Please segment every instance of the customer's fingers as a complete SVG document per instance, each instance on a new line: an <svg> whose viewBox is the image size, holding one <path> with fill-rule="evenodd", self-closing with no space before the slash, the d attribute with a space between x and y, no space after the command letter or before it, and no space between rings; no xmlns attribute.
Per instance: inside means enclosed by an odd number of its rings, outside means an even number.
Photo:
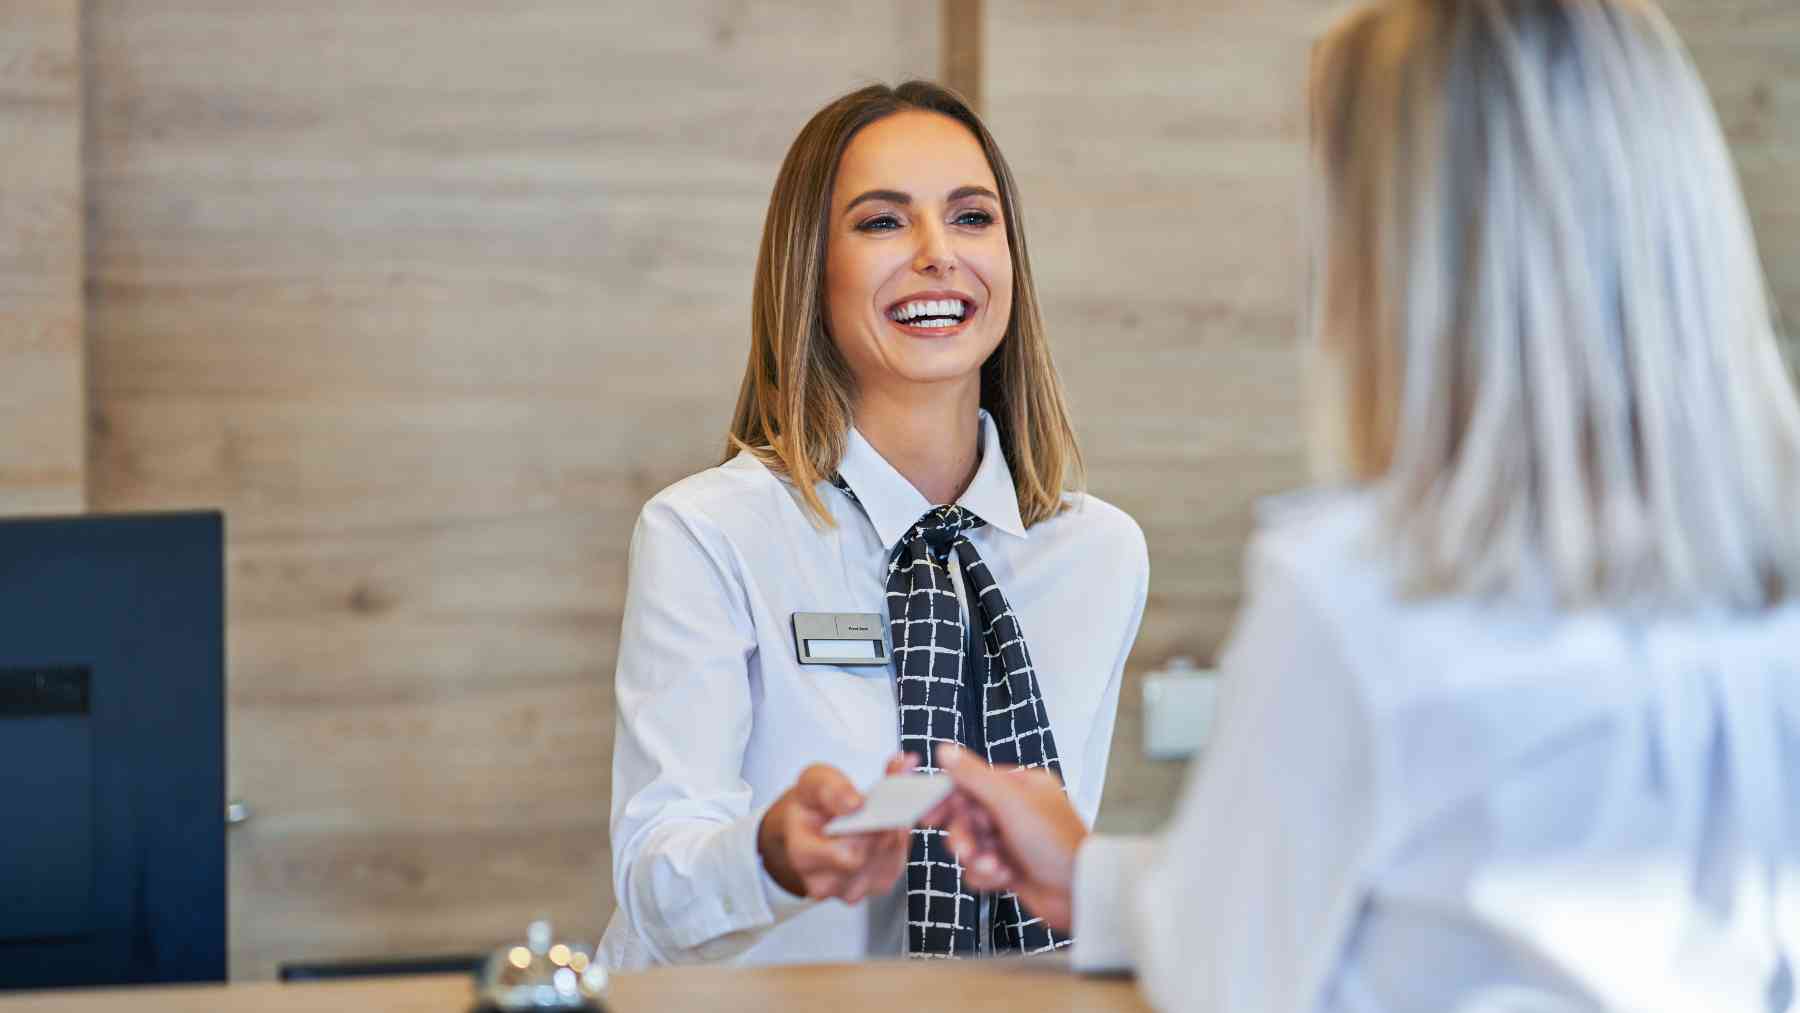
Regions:
<svg viewBox="0 0 1800 1013"><path fill-rule="evenodd" d="M1019 876L1064 890L1072 879L1074 856L1089 831L1054 773L1045 769L993 768L965 750L946 745L938 750L937 761L953 778L961 791L977 802L976 812L951 817L951 825L962 830L956 837L965 847L978 848L987 835L999 839L999 857L1011 864Z"/></svg>
<svg viewBox="0 0 1800 1013"><path fill-rule="evenodd" d="M986 839L994 838L998 832L990 813L983 807L976 805L970 805L966 817L971 828L979 838Z"/></svg>
<svg viewBox="0 0 1800 1013"><path fill-rule="evenodd" d="M968 806L976 804L964 792L954 790L919 819L918 825L922 827L941 827L946 825Z"/></svg>
<svg viewBox="0 0 1800 1013"><path fill-rule="evenodd" d="M1013 885L1014 873L1010 866L997 856L989 852L975 856L974 860L964 863L964 885L980 891L990 891L1006 889Z"/></svg>
<svg viewBox="0 0 1800 1013"><path fill-rule="evenodd" d="M954 821L946 828L947 838L946 843L959 860L965 864L980 856L989 856L1003 860L1004 843L998 836L990 832L985 832L967 815Z"/></svg>
<svg viewBox="0 0 1800 1013"><path fill-rule="evenodd" d="M992 766L975 753L954 744L944 743L937 746L935 753L937 765L952 777L958 787L984 803L990 801L995 794L1004 791L1001 775L1003 769Z"/></svg>

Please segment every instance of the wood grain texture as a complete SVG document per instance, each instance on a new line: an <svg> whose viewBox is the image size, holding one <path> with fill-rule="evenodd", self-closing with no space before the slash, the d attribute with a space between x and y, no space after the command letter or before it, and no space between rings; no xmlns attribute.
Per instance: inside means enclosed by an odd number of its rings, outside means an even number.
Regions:
<svg viewBox="0 0 1800 1013"><path fill-rule="evenodd" d="M228 513L230 784L255 813L231 838L232 975L265 979L282 960L485 948L546 913L570 936L597 936L612 906L607 883L611 684L629 535L638 506L664 484L715 463L745 354L753 256L775 167L801 123L826 99L864 83L937 70L939 21L912 4L587 2L245 4L232 0L89 4L93 503L104 510L216 505Z"/></svg>
<svg viewBox="0 0 1800 1013"><path fill-rule="evenodd" d="M1101 817L1103 828L1136 831L1160 826L1182 781L1183 765L1142 759L1142 675L1175 654L1214 658L1242 594L1238 573L1255 500L1305 479L1297 343L1307 268L1304 232L1304 75L1309 44L1344 4L1331 0L1100 5L993 0L987 6L986 115L1020 180L1039 285L1057 359L1069 386L1095 492L1135 515L1149 540L1152 582L1143 631L1130 662ZM1667 5L1710 87L1736 156L1776 300L1791 330L1800 314L1800 7L1786 0L1677 0Z"/></svg>
<svg viewBox="0 0 1800 1013"><path fill-rule="evenodd" d="M892 960L850 965L810 965L783 967L677 967L614 975L604 999L609 1009L671 1013L711 1013L718 1010L770 1013L858 1011L862 1013L925 1013L936 1010L979 1013L1025 1009L1045 1011L1142 1011L1150 1009L1130 978L1074 975L1055 957L1023 960L921 962ZM277 1013L435 1013L466 1008L474 995L470 979L456 974L379 980L291 984L251 983L217 986L49 991L0 998L0 1013L105 1013L111 1009L136 1013L234 1013L247 1009Z"/></svg>
<svg viewBox="0 0 1800 1013"><path fill-rule="evenodd" d="M0 8L0 136L5 139L5 156L0 158L0 363L0 433L0 515L80 511L84 503L83 248L82 213L80 5L76 0L22 0Z"/></svg>
<svg viewBox="0 0 1800 1013"><path fill-rule="evenodd" d="M978 112L982 110L982 100L985 18L983 0L942 0L941 30L942 34L940 81L960 94Z"/></svg>

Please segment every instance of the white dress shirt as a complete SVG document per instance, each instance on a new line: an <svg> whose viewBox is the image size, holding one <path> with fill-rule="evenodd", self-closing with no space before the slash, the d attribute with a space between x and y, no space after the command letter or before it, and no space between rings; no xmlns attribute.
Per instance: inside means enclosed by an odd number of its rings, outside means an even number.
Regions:
<svg viewBox="0 0 1800 1013"><path fill-rule="evenodd" d="M669 487L645 505L634 534L616 680L617 733L614 751L611 832L616 911L601 944L601 961L614 968L721 959L747 963L842 961L904 952L906 919L904 882L860 905L809 901L787 894L766 874L755 844L762 813L813 763L829 764L866 788L900 746L892 667L840 667L798 663L791 620L795 612L876 613L886 622L886 568L894 547L932 505L853 429L840 469L862 506L828 482L817 487L837 526L821 531L802 507L798 492L748 453ZM1091 825L1104 782L1123 667L1139 625L1147 591L1148 563L1142 532L1127 515L1093 496L1071 497L1072 509L1025 529L996 426L982 413L982 462L959 503L988 522L968 534L1018 615L1032 655L1073 803Z"/></svg>
<svg viewBox="0 0 1800 1013"><path fill-rule="evenodd" d="M1254 539L1247 558L1247 602L1225 656L1219 733L1190 778L1169 828L1156 839L1091 837L1076 859L1074 963L1088 969L1136 963L1142 987L1159 1008L1221 1011L1792 1010L1800 942L1800 602L1756 615L1712 615L1650 622L1605 612L1568 613L1447 598L1406 601L1395 593L1393 572L1370 550L1373 512L1366 494L1338 494L1280 508Z"/></svg>

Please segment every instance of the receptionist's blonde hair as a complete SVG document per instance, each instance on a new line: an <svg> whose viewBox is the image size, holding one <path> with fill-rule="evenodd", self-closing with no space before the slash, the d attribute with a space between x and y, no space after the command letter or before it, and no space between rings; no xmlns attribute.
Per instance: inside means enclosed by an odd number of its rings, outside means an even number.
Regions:
<svg viewBox="0 0 1800 1013"><path fill-rule="evenodd" d="M1548 590L1558 605L1757 609L1800 594L1800 410L1775 337L1768 294L1730 156L1702 83L1664 15L1645 0L1395 0L1363 6L1342 19L1316 47L1309 90L1322 222L1313 317L1317 348L1337 364L1348 475L1378 490L1386 537L1419 593Z"/></svg>
<svg viewBox="0 0 1800 1013"><path fill-rule="evenodd" d="M743 450L793 483L817 524L828 528L832 522L815 485L835 476L846 445L855 400L854 379L826 329L824 288L830 202L841 155L859 130L887 116L910 109L936 112L961 122L979 140L995 178L1013 263L1012 314L999 347L981 368L981 403L996 423L1024 522L1028 527L1061 511L1065 487L1080 488L1084 469L1045 334L1034 287L1015 181L995 141L972 109L952 91L922 80L896 86L871 85L835 100L812 117L791 146L777 176L765 222L754 280L750 353L725 451L726 460Z"/></svg>

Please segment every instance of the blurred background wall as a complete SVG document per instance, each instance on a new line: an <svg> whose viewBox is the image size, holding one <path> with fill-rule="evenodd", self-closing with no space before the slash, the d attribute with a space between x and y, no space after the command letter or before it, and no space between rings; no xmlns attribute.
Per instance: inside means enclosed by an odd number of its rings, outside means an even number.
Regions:
<svg viewBox="0 0 1800 1013"><path fill-rule="evenodd" d="M80 7L76 0L20 0L0 6L0 241L0 378L0 513L78 512L84 504L83 329L82 75L79 42Z"/></svg>
<svg viewBox="0 0 1800 1013"><path fill-rule="evenodd" d="M746 348L751 267L767 194L786 144L820 103L863 82L938 75L977 94L1021 181L1041 294L1090 465L1092 489L1136 515L1151 542L1151 599L1124 697L1101 824L1119 830L1156 826L1182 768L1142 759L1138 680L1173 653L1211 659L1229 625L1253 500L1303 481L1295 343L1306 268L1301 222L1304 65L1309 41L1339 4L1333 0L1238 2L739 3L393 0L304 4L226 0L19 0L0 13L0 422L0 513L220 507L228 514L230 789L254 814L231 832L232 974L266 978L282 960L481 949L546 913L572 934L598 933L610 911L607 840L612 675L631 522L660 487L717 461ZM1790 322L1800 313L1800 7L1787 0L1680 0L1670 6L1712 88L1738 158L1776 296Z"/></svg>

